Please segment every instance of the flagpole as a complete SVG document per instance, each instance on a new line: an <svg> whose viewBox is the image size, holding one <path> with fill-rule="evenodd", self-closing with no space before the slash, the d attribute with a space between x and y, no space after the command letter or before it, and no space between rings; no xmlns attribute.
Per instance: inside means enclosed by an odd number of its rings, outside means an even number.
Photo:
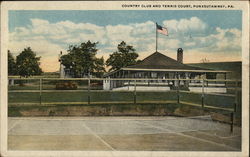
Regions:
<svg viewBox="0 0 250 157"><path fill-rule="evenodd" d="M157 51L157 47L158 37L157 26L157 22L156 25L156 53Z"/></svg>

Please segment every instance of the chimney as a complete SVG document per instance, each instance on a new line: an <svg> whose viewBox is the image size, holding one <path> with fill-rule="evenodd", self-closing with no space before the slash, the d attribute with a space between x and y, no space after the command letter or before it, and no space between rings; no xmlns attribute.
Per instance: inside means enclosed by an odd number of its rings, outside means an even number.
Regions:
<svg viewBox="0 0 250 157"><path fill-rule="evenodd" d="M179 63L183 63L183 49L182 48L178 48L177 53L177 60Z"/></svg>

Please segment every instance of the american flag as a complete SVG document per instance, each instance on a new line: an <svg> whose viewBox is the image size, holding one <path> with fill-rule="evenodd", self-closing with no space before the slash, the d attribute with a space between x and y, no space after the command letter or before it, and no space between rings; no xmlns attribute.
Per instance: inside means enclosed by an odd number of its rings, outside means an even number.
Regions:
<svg viewBox="0 0 250 157"><path fill-rule="evenodd" d="M164 35L168 35L168 31L167 28L165 28L161 26L156 23L157 32L158 32Z"/></svg>

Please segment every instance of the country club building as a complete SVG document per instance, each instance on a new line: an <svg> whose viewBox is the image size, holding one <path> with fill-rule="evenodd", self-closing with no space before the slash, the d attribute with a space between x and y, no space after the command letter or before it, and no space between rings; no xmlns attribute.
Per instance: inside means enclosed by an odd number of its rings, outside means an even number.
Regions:
<svg viewBox="0 0 250 157"><path fill-rule="evenodd" d="M119 78L131 78L131 80L136 79L146 79L144 80L136 80L136 90L168 90L175 89L178 85L191 91L202 91L202 82L193 80L194 81L179 80L166 80L169 79L214 79L221 78L226 79L227 73L230 71L222 71L200 68L187 65L183 63L183 51L181 47L177 51L177 61L159 52L156 52L150 55L137 64L121 68L120 70L110 72L104 75L103 88L105 90L134 90L134 81L118 80L113 80ZM205 88L206 92L214 92L225 93L226 91L225 82L221 82L219 83L214 83L210 84L210 87L206 86ZM146 80L148 79L155 79L153 80Z"/></svg>

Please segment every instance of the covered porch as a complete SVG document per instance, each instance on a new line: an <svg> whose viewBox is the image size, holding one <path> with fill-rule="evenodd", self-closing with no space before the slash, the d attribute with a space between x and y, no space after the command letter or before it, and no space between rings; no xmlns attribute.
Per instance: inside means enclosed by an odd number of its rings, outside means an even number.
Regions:
<svg viewBox="0 0 250 157"><path fill-rule="evenodd" d="M226 80L227 75L228 71L198 70L194 70L160 69L141 69L123 68L120 70L112 72L105 76L106 79L104 80L103 85L105 90L123 90L128 89L132 90L136 80L137 89L146 90L169 90L173 89L182 88L188 90L192 89L197 90L195 88L203 86L202 81L204 79L214 80L217 79ZM209 84L215 87L225 87L226 82L218 82L214 82ZM208 83L207 84L204 86L208 86Z"/></svg>

